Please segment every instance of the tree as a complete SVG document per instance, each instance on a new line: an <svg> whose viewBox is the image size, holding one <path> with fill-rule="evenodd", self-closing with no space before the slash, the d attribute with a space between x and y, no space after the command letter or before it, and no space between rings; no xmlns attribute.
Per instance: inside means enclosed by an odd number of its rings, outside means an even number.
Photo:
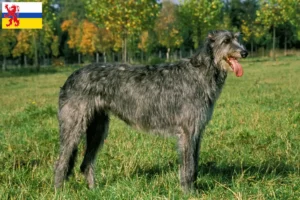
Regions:
<svg viewBox="0 0 300 200"><path fill-rule="evenodd" d="M37 29L19 30L17 38L17 43L13 50L13 56L16 57L24 55L24 61L25 67L27 64L27 56L34 59L34 65L37 71L41 70L40 69L39 58L43 57L45 61L45 55L50 55L51 51L52 39L54 35L54 26L56 19L54 12L54 8L52 6L52 0L43 0L43 29ZM33 2L30 0L23 0L26 2ZM41 1L36 0L32 0L39 3Z"/></svg>
<svg viewBox="0 0 300 200"><path fill-rule="evenodd" d="M27 56L34 59L34 67L35 65L37 71L41 70L40 69L40 66L38 61L38 57L39 51L41 51L39 47L43 46L40 43L40 35L41 31L28 29L24 29L19 31L17 38L17 43L13 50L13 55L14 57L18 57L22 55L24 56L24 65L27 66Z"/></svg>
<svg viewBox="0 0 300 200"><path fill-rule="evenodd" d="M14 45L15 45L16 39L16 34L15 30L0 30L0 41L1 45L0 50L0 55L4 56L3 57L2 70L5 71L6 69L6 58L10 56Z"/></svg>
<svg viewBox="0 0 300 200"><path fill-rule="evenodd" d="M62 31L67 31L68 33L69 39L67 43L70 49L74 49L78 54L78 64L82 63L81 62L80 47L79 48L80 44L81 36L82 32L80 27L80 23L76 17L76 13L75 12L71 13L71 16L73 16L69 19L62 22L61 27Z"/></svg>
<svg viewBox="0 0 300 200"><path fill-rule="evenodd" d="M78 23L85 19L86 12L85 7L85 1L83 0L75 0L77 1L69 0L51 0L52 2L53 7L55 8L54 12L57 19L54 25L55 29L54 30L56 36L57 34L58 38L58 44L59 49L58 53L61 53L64 57L64 59L72 58L73 61L74 59L74 55L78 57L81 61L81 56L78 52L77 49L71 48L69 48L69 44L67 43L69 39L68 31L62 31L61 26L65 21L70 20L74 20L75 18L78 22Z"/></svg>
<svg viewBox="0 0 300 200"><path fill-rule="evenodd" d="M290 32L286 29L289 27L293 26L297 29L299 30L300 26L299 24L300 12L300 1L298 0L288 0L284 1L280 1L280 5L282 8L282 15L285 16L285 21L284 40L284 47L285 57L287 54L287 37L289 33ZM300 37L299 38L300 40Z"/></svg>
<svg viewBox="0 0 300 200"><path fill-rule="evenodd" d="M107 51L110 49L120 49L121 45L120 41L121 41L119 37L113 35L111 31L104 28L98 28L97 44L96 47L97 51L101 52L102 53L104 58L104 62L106 62L107 61L106 56ZM97 61L98 63L98 58Z"/></svg>
<svg viewBox="0 0 300 200"><path fill-rule="evenodd" d="M61 22L67 19L71 19L72 15L72 13L76 13L76 18L80 21L84 19L85 19L86 12L84 8L85 6L85 1L83 0L75 0L77 1L71 0L52 0L54 4L57 4L58 6L59 11L57 15Z"/></svg>
<svg viewBox="0 0 300 200"><path fill-rule="evenodd" d="M52 56L57 57L59 54L59 37L55 35L56 36L52 36L52 40L53 42L51 44L51 48Z"/></svg>
<svg viewBox="0 0 300 200"><path fill-rule="evenodd" d="M92 54L97 51L96 50L97 37L98 29L94 24L86 20L84 20L81 24L80 29L82 30L82 34L81 38L79 42L79 48L81 53L85 55L88 54Z"/></svg>
<svg viewBox="0 0 300 200"><path fill-rule="evenodd" d="M247 0L243 2L241 7L244 9L242 13L243 13L241 20L242 23L240 29L242 32L244 41L249 42L250 42L251 48L251 55L253 55L254 48L254 44L255 40L256 42L263 36L264 32L263 28L260 24L256 22L256 12L258 9L258 2L254 0ZM247 8L247 12L246 10Z"/></svg>
<svg viewBox="0 0 300 200"><path fill-rule="evenodd" d="M194 43L194 48L198 48L200 41L203 41L207 34L209 30L215 29L216 23L217 25L219 20L220 21L221 10L223 5L221 0L182 0L181 3L180 10L181 16L183 16L186 20L187 26L191 27L192 31L192 39Z"/></svg>
<svg viewBox="0 0 300 200"><path fill-rule="evenodd" d="M155 27L154 29L157 35L159 43L163 46L167 48L167 51L166 56L168 61L169 59L169 55L171 48L179 47L183 41L182 37L179 32L176 14L176 5L170 1L166 0L167 1L163 1L162 9L159 13L158 17L156 20Z"/></svg>
<svg viewBox="0 0 300 200"><path fill-rule="evenodd" d="M292 0L287 0L290 2L279 0L272 0L264 1L266 0L261 0L260 3L260 8L261 9L256 12L257 16L257 20L256 21L260 23L266 27L267 28L272 28L273 36L273 60L276 60L275 48L276 44L276 28L290 19L289 10L293 9L292 5L298 1ZM288 4L288 3L292 3L293 4Z"/></svg>
<svg viewBox="0 0 300 200"><path fill-rule="evenodd" d="M53 27L54 27L52 23L48 21L45 21L43 24L43 30L38 30L36 36L39 40L37 41L38 45L38 51L41 57L42 55L44 62L45 65L46 61L45 63L46 56L49 56L49 58L52 51L54 50L57 57L59 53L59 50L57 49L52 49L56 47L58 44L58 37L54 34Z"/></svg>
<svg viewBox="0 0 300 200"><path fill-rule="evenodd" d="M153 20L154 20L158 10L158 5L156 0L109 0L105 1L91 0L86 0L87 17L101 27L102 26L113 33L113 36L120 35L122 40L122 58L125 63L127 60L127 39L135 33L140 32L149 26Z"/></svg>
<svg viewBox="0 0 300 200"><path fill-rule="evenodd" d="M251 7L246 7L247 4L246 1L250 1L248 0L243 1L237 0L232 0L229 2L227 2L226 11L229 15L231 22L232 28L237 28L235 29L240 30L242 24L242 20L244 20L245 15L249 14L251 15L255 15L255 10L254 13L250 13L252 12ZM253 4L257 0L250 0Z"/></svg>
<svg viewBox="0 0 300 200"><path fill-rule="evenodd" d="M140 36L140 42L138 43L138 47L142 52L142 62L144 59L143 53L146 52L147 52L148 47L149 43L148 45L149 37L149 32L147 31L143 31L141 35Z"/></svg>
<svg viewBox="0 0 300 200"><path fill-rule="evenodd" d="M104 61L105 63L106 61L106 53L109 48L113 48L113 43L114 39L110 31L103 28L99 28L94 24L86 20L84 20L81 26L82 26L82 35L81 40L79 46L80 52L85 55L88 54L93 55L91 54L96 53L96 62L99 62L99 51L103 53Z"/></svg>
<svg viewBox="0 0 300 200"><path fill-rule="evenodd" d="M81 64L81 59L80 54L87 55L93 55L95 52L97 56L96 60L99 61L99 57L98 52L102 52L104 56L104 62L106 62L106 53L109 48L113 48L115 43L114 42L114 38L110 31L103 28L98 28L94 23L87 21L89 20L84 20L80 21L76 19L76 13L71 14L74 16L72 19L66 20L62 23L61 27L63 31L67 31L69 36L68 44L70 48L75 50L78 54L78 63Z"/></svg>
<svg viewBox="0 0 300 200"><path fill-rule="evenodd" d="M241 30L243 34L243 40L250 43L250 49L251 55L253 55L254 49L254 43L258 43L261 39L262 37L266 35L265 33L266 31L262 26L254 21L255 22L249 22L249 24L246 20L242 20Z"/></svg>
<svg viewBox="0 0 300 200"><path fill-rule="evenodd" d="M20 30L17 36L17 43L12 52L13 56L14 57L18 57L22 55L24 56L24 62L25 68L27 65L27 56L32 57L33 53L33 50L30 39L31 37L31 32L30 30L22 29L24 30Z"/></svg>

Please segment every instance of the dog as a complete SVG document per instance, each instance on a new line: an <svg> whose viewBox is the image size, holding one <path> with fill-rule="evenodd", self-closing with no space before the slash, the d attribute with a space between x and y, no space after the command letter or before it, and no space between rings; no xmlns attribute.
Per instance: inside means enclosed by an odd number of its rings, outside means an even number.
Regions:
<svg viewBox="0 0 300 200"><path fill-rule="evenodd" d="M200 144L205 127L211 118L213 113L215 103L219 96L226 79L228 71L233 71L237 77L243 76L243 70L238 61L239 58L246 58L249 52L238 42L239 34L224 30L210 32L207 37L201 50L189 59L171 64L167 64L139 66L131 66L127 64L91 64L74 72L66 81L60 91L59 98L59 109L58 114L60 133L60 155L55 165L54 183L56 188L60 187L64 181L71 173L74 166L78 145L83 135L86 135L86 148L84 158L80 168L86 178L89 188L93 188L95 184L94 171L94 165L96 154L107 136L109 123L109 113L114 114L130 125L154 133L158 133L164 136L173 136L178 138L178 146L180 158L180 182L184 191L193 190L197 176Z"/></svg>

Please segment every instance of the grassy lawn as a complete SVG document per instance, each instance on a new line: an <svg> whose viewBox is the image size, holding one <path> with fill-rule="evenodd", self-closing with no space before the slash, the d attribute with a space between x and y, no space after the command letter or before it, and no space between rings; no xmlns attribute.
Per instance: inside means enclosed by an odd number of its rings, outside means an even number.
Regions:
<svg viewBox="0 0 300 200"><path fill-rule="evenodd" d="M300 58L293 57L279 59L275 62L264 60L249 59L243 63L244 75L241 79L230 74L224 89L216 106L212 120L206 130L203 140L199 164L200 172L197 181L198 192L185 196L180 189L178 174L178 162L175 139L142 134L126 125L121 121L113 117L111 122L110 133L101 152L98 154L96 171L97 185L94 190L88 190L84 178L79 172L79 164L82 160L83 144L81 145L79 158L73 175L60 192L53 189L53 165L58 156L59 144L58 127L56 113L59 88L64 82L73 69L44 70L39 74L24 72L12 72L0 73L0 199L185 199L299 199L300 193Z"/></svg>

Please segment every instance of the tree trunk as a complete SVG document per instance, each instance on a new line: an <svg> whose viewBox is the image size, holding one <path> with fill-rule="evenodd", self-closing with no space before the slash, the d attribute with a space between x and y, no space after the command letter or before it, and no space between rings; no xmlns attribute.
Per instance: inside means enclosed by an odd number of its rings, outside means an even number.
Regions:
<svg viewBox="0 0 300 200"><path fill-rule="evenodd" d="M104 63L108 62L107 61L106 54L107 53L103 52Z"/></svg>
<svg viewBox="0 0 300 200"><path fill-rule="evenodd" d="M168 62L169 60L169 58L170 48L168 48L167 51L166 56Z"/></svg>
<svg viewBox="0 0 300 200"><path fill-rule="evenodd" d="M43 65L46 66L47 65L46 61L46 57L47 56L43 55Z"/></svg>
<svg viewBox="0 0 300 200"><path fill-rule="evenodd" d="M2 70L2 71L6 71L6 58L7 57L3 56Z"/></svg>
<svg viewBox="0 0 300 200"><path fill-rule="evenodd" d="M193 55L193 51L194 50L190 49L190 57L194 56Z"/></svg>
<svg viewBox="0 0 300 200"><path fill-rule="evenodd" d="M33 35L34 52L34 65L36 68L37 72L41 71L40 70L40 66L38 62L38 51L36 38L34 34Z"/></svg>
<svg viewBox="0 0 300 200"><path fill-rule="evenodd" d="M182 59L182 52L181 48L179 53L180 59Z"/></svg>
<svg viewBox="0 0 300 200"><path fill-rule="evenodd" d="M145 52L141 51L141 60L142 64L144 60L144 53Z"/></svg>
<svg viewBox="0 0 300 200"><path fill-rule="evenodd" d="M251 39L251 56L253 56L253 47L254 49L253 45L254 47L253 43L253 39Z"/></svg>
<svg viewBox="0 0 300 200"><path fill-rule="evenodd" d="M284 41L284 56L287 56L287 32L285 29L285 34L284 38L285 36Z"/></svg>
<svg viewBox="0 0 300 200"><path fill-rule="evenodd" d="M97 51L96 56L96 63L99 63L99 53Z"/></svg>
<svg viewBox="0 0 300 200"><path fill-rule="evenodd" d="M178 52L177 49L174 53L174 60L178 60Z"/></svg>
<svg viewBox="0 0 300 200"><path fill-rule="evenodd" d="M273 26L273 59L275 62L276 58L275 52L276 38L276 32L274 24Z"/></svg>
<svg viewBox="0 0 300 200"><path fill-rule="evenodd" d="M159 58L162 58L161 49L159 52Z"/></svg>
<svg viewBox="0 0 300 200"><path fill-rule="evenodd" d="M6 71L6 58L7 57L3 56L2 70L2 71Z"/></svg>
<svg viewBox="0 0 300 200"><path fill-rule="evenodd" d="M123 40L123 45L122 60L123 62L127 62L127 41L126 36Z"/></svg>
<svg viewBox="0 0 300 200"><path fill-rule="evenodd" d="M27 67L27 57L28 56L24 55L24 67Z"/></svg>
<svg viewBox="0 0 300 200"><path fill-rule="evenodd" d="M80 66L81 62L81 55L82 54L78 53L78 63Z"/></svg>

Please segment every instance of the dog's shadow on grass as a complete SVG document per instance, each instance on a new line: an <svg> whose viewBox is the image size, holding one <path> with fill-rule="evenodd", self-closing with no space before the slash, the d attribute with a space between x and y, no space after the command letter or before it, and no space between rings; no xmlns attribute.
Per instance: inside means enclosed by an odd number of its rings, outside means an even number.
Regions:
<svg viewBox="0 0 300 200"><path fill-rule="evenodd" d="M199 165L199 173L197 179L196 188L199 190L209 190L213 188L217 185L231 185L235 180L239 180L244 179L242 180L248 182L255 181L259 181L264 179L267 177L279 177L286 176L297 171L296 167L291 166L281 162L266 161L258 166L242 164L238 166L239 165L228 165L224 164L220 165L215 162L209 162Z"/></svg>
<svg viewBox="0 0 300 200"><path fill-rule="evenodd" d="M175 162L169 162L162 165L158 165L148 166L147 168L138 166L134 172L133 171L132 176L142 176L146 177L146 179L150 181L154 179L158 176L160 176L164 174L168 173L173 170L177 167L177 163Z"/></svg>
<svg viewBox="0 0 300 200"><path fill-rule="evenodd" d="M216 185L231 185L235 179L239 179L243 176L245 181L259 181L264 179L269 176L270 177L279 177L286 176L289 174L298 172L297 168L281 162L266 161L268 162L263 163L258 166L252 165L254 166L244 164L240 165L229 165L223 164L221 165L216 162L210 162L199 164L199 171L196 184L196 189L205 191L210 190L216 187ZM163 174L173 170L178 171L178 162L169 162L162 166L157 165L147 168L142 168L138 167L132 175L133 176L145 176L150 181Z"/></svg>

